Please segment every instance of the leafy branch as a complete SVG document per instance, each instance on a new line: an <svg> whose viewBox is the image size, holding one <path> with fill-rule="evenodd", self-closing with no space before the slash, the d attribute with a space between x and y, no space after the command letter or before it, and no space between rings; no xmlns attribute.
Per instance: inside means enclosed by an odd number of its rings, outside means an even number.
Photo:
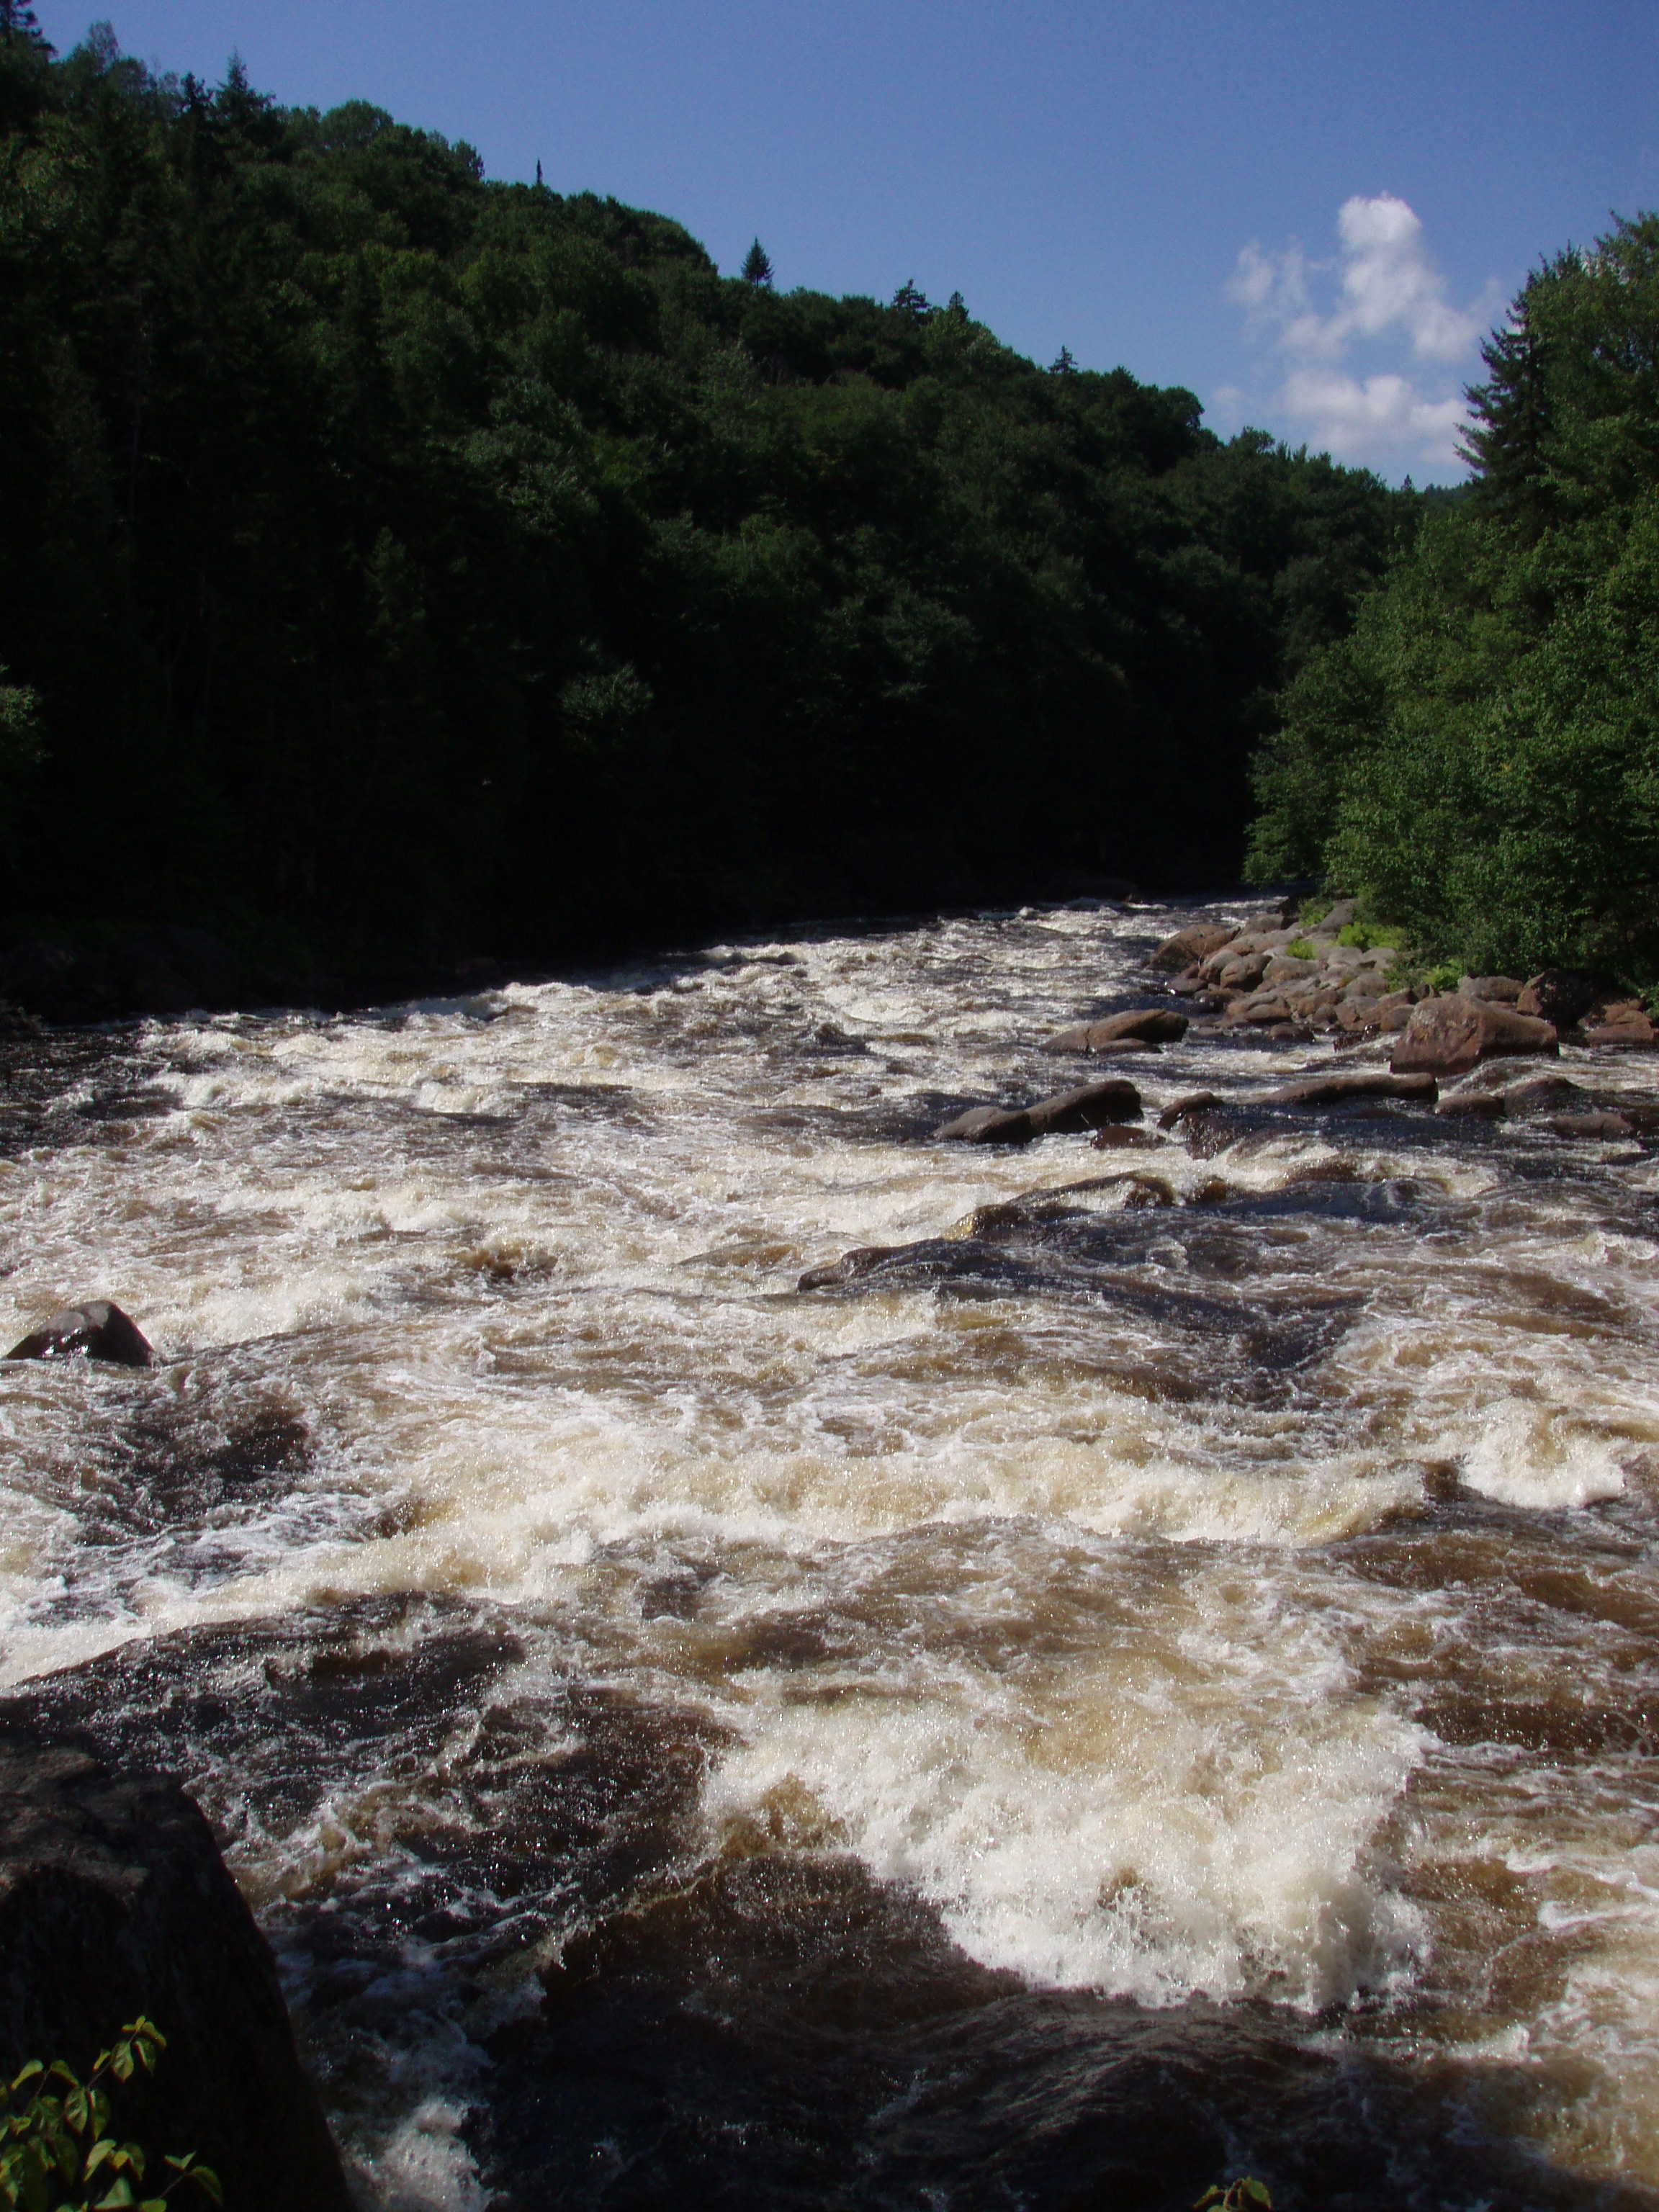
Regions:
<svg viewBox="0 0 1659 2212"><path fill-rule="evenodd" d="M1267 2186L1254 2176L1243 2176L1225 2186L1213 2184L1194 2204L1192 2212L1272 2212L1272 2199Z"/></svg>
<svg viewBox="0 0 1659 2212"><path fill-rule="evenodd" d="M109 2082L128 2083L137 2073L152 2073L167 2040L153 2022L143 2016L123 2026L119 2038L100 2054L83 2081L64 2060L31 2060L0 2093L0 2212L162 2212L169 2197L188 2180L218 2207L225 2201L217 2174L191 2153L164 2155L161 2163L173 2171L164 2187L141 2197L149 2156L140 2145L114 2134Z"/></svg>

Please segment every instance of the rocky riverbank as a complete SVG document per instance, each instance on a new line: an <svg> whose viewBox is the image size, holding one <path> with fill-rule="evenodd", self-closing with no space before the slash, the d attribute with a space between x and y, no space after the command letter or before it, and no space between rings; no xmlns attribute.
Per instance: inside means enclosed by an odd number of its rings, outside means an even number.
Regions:
<svg viewBox="0 0 1659 2212"><path fill-rule="evenodd" d="M1294 1042L1327 1034L1356 1043L1409 1032L1411 1042L1395 1049L1395 1065L1462 1073L1479 1059L1531 1051L1550 1052L1565 1031L1577 1042L1620 1047L1648 1047L1656 1042L1654 1024L1639 1001L1589 975L1555 969L1526 980L1500 975L1462 976L1452 992L1399 978L1400 951L1357 921L1354 901L1335 902L1317 921L1301 923L1282 911L1276 925L1195 924L1169 937L1152 954L1150 966L1170 978L1170 991L1226 1029L1255 1030L1275 1041ZM1466 1026L1468 1007L1480 1009L1480 1046L1471 1053L1436 1046L1448 1022Z"/></svg>

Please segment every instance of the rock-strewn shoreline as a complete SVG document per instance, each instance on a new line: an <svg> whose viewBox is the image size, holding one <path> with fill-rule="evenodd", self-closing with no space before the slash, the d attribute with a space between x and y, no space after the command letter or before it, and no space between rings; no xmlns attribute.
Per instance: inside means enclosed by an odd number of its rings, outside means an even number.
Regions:
<svg viewBox="0 0 1659 2212"><path fill-rule="evenodd" d="M1316 922L1300 924L1282 915L1276 925L1195 924L1163 941L1148 964L1170 979L1168 988L1199 1015L1214 1018L1224 1028L1260 1031L1277 1042L1310 1041L1319 1033L1356 1044L1405 1033L1410 1041L1394 1050L1394 1066L1460 1073L1480 1059L1553 1048L1562 1034L1573 1042L1631 1047L1652 1046L1659 1037L1640 1002L1574 970L1550 969L1531 979L1464 975L1452 993L1393 980L1400 953L1393 945L1366 944L1352 900L1338 902ZM1479 1031L1475 1049L1460 1054L1448 1041L1449 1028L1471 1028Z"/></svg>

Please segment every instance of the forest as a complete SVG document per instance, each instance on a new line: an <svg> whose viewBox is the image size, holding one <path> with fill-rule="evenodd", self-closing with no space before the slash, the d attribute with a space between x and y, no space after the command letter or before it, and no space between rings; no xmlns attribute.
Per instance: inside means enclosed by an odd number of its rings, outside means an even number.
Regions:
<svg viewBox="0 0 1659 2212"><path fill-rule="evenodd" d="M585 191L487 179L473 151L357 101L326 112L278 106L233 64L216 87L147 70L104 27L59 57L18 0L0 0L0 940L146 923L213 929L266 974L399 972L477 955L543 957L793 917L1081 890L1115 876L1158 890L1237 879L1255 751L1278 725L1277 696L1341 646L1355 601L1414 540L1424 501L1255 432L1218 439L1189 392L1018 356L955 297L937 305L907 282L886 301L780 288L760 245L730 277L675 221Z"/></svg>
<svg viewBox="0 0 1659 2212"><path fill-rule="evenodd" d="M1422 954L1474 972L1521 975L1559 963L1651 989L1659 975L1659 215L1621 220L1589 247L1563 249L1536 269L1485 348L1486 380L1471 390L1468 496L1430 512L1377 585L1361 596L1352 631L1305 656L1255 771L1260 805L1248 865L1258 882L1310 873L1362 898L1369 916L1396 926Z"/></svg>

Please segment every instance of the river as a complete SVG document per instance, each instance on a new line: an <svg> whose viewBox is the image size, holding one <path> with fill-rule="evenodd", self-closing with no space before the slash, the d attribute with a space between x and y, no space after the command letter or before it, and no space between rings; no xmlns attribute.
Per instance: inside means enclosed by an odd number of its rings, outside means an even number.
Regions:
<svg viewBox="0 0 1659 2212"><path fill-rule="evenodd" d="M14 1364L0 1373L0 1712L181 1774L209 1813L280 1960L301 2039L367 2207L395 2212L532 2212L545 2206L1173 2207L1242 2169L1297 2206L1659 2205L1659 1160L1644 1150L1389 1105L1273 1115L1196 1150L1154 1131L1158 1105L1204 1085L1247 1098L1332 1050L1217 1035L1114 1065L1146 1091L1147 1145L1103 1152L1079 1136L1000 1152L927 1140L964 1103L1036 1097L1074 1078L1037 1048L1061 1024L1147 992L1146 950L1194 912L1079 906L825 930L365 1014L207 1016L18 1046L0 1139L0 1323L15 1336L68 1299L118 1297L162 1355L154 1371ZM1652 1091L1650 1062L1566 1050L1562 1071L1598 1090ZM799 1291L802 1271L872 1244L898 1255L842 1286Z"/></svg>

